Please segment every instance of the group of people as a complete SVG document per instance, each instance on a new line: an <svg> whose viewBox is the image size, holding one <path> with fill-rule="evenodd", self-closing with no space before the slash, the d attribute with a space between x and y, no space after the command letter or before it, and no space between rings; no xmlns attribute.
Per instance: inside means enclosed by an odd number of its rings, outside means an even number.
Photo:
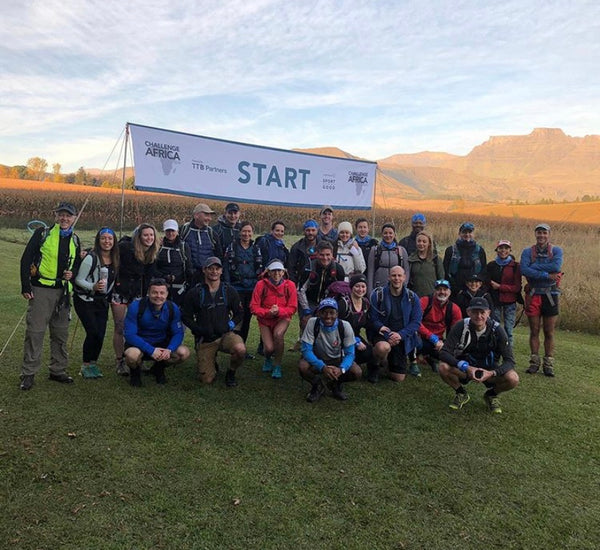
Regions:
<svg viewBox="0 0 600 550"><path fill-rule="evenodd" d="M361 378L365 364L367 380L376 384L384 367L393 381L401 382L407 374L421 377L418 354L456 391L450 406L459 410L469 399L465 386L470 380L486 385L485 399L491 411L501 412L497 395L518 385L512 350L512 336L517 302L522 298L521 275L526 277L524 314L529 318L531 357L527 372L554 376L554 327L557 317L563 251L550 243L550 227L543 223L535 227L536 244L522 252L519 263L513 255L510 241L500 238L495 249L496 257L488 263L484 249L474 238L474 224L465 221L459 228L457 240L440 256L422 213L411 217L412 233L398 240L393 222L382 225L380 241L370 235L368 219L333 224L333 207L323 206L319 220L309 219L303 224L303 236L288 250L284 241L286 226L280 219L272 222L270 232L255 239L253 223L242 220L239 204L229 203L215 225L211 225L214 211L202 202L193 209L192 220L181 227L173 218L164 221L162 241L153 225L142 222L130 236L118 240L114 231L106 226L97 232L93 247L84 251L73 229L77 219L77 207L62 201L55 210L55 224L35 230L21 258L22 295L29 301L20 388L29 391L39 370L44 334L49 326L51 343L50 380L62 383L74 382L66 372L70 296L85 332L80 374L85 378L103 377L98 365L110 309L114 323L113 343L117 374L128 375L131 386L142 385L141 371L149 370L160 385L166 383L165 366L185 361L191 352L184 344L184 325L193 333L199 379L209 385L218 376L217 352L231 355L224 382L231 387L237 385L236 371L251 355L246 346L252 316L256 316L260 333L259 353L264 355L263 371L275 379L281 378L285 333L297 312L301 336L294 349L300 351L299 374L311 384L307 400L315 403L327 390L335 399L346 400L343 383ZM541 329L545 335L543 362L539 354Z"/></svg>

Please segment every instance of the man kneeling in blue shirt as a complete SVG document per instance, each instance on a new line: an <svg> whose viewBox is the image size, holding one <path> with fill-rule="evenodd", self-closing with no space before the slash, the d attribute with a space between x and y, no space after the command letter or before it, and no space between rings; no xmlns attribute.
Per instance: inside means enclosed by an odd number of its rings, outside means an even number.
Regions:
<svg viewBox="0 0 600 550"><path fill-rule="evenodd" d="M190 356L190 350L182 344L184 336L184 328L182 324L180 311L177 305L167 299L168 295L168 287L165 279L154 279L150 281L147 296L131 303L128 308L124 326L125 344L125 351L124 356L130 371L130 385L137 387L141 386L141 367L143 359L154 359L152 370L158 384L166 383L164 371L166 365L171 365L183 362Z"/></svg>

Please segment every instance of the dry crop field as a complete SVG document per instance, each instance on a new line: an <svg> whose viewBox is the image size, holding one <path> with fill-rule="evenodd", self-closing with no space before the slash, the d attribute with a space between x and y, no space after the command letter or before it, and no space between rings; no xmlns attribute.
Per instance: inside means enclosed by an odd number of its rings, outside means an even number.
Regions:
<svg viewBox="0 0 600 550"><path fill-rule="evenodd" d="M416 211L425 212L429 227L441 251L455 240L458 227L462 221L471 220L476 224L476 238L485 248L490 261L493 257L494 244L500 237L512 240L514 253L519 256L522 249L533 244L533 229L536 222L549 221L552 227L552 242L564 248L565 255L561 323L563 329L600 334L600 297L595 288L600 266L600 222L583 224L557 220L551 215L566 205L531 206L533 219L524 216L501 217L496 214L507 206L498 204L498 209L464 202L452 212L434 210L434 203L413 201L413 208L399 208L377 209L373 212L339 211L334 214L336 223L345 220L353 221L364 214L376 228L372 233L378 238L378 229L384 221L392 221L397 225L399 238L408 233L410 216ZM0 213L3 227L23 230L27 222L33 219L51 221L52 209L59 200L68 200L80 206L89 198L85 212L78 225L79 229L93 230L105 225L120 229L121 195L120 190L42 182L0 179ZM200 199L173 195L126 191L124 199L124 232L129 231L142 221L153 223L159 228L165 219L174 218L182 222L189 219L192 208ZM267 232L274 219L285 220L288 235L299 235L305 219L318 216L319 209L286 208L255 205L243 205L243 216L255 224L257 233ZM2 230L3 238L24 240L26 233ZM216 212L222 212L224 204L208 200ZM587 208L594 208L594 203L581 203ZM573 218L571 209L567 219Z"/></svg>

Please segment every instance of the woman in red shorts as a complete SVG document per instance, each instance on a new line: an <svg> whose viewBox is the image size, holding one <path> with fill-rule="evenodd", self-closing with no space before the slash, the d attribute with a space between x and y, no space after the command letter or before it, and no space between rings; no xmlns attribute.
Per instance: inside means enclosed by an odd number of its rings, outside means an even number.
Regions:
<svg viewBox="0 0 600 550"><path fill-rule="evenodd" d="M250 305L251 312L256 315L264 348L265 361L262 368L262 372L270 372L272 377L276 379L281 378L282 374L281 367L281 362L284 349L284 338L292 317L297 309L297 291L294 283L287 278L286 270L280 261L276 260L269 264L263 276L257 283L254 289Z"/></svg>

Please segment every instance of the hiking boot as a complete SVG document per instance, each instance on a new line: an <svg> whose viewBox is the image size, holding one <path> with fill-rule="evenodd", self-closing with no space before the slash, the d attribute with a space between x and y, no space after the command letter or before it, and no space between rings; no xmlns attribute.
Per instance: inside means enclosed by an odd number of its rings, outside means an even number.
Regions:
<svg viewBox="0 0 600 550"><path fill-rule="evenodd" d="M281 366L278 365L273 368L273 370L271 376L274 379L281 379L282 377L282 371Z"/></svg>
<svg viewBox="0 0 600 550"><path fill-rule="evenodd" d="M554 369L554 358L549 356L545 356L543 360L543 372L545 376L549 377L553 377L555 376Z"/></svg>
<svg viewBox="0 0 600 550"><path fill-rule="evenodd" d="M20 389L24 391L30 390L33 387L34 383L34 375L21 375L20 380Z"/></svg>
<svg viewBox="0 0 600 550"><path fill-rule="evenodd" d="M64 372L63 372L55 374L50 372L49 376L49 380L55 381L56 382L66 384L70 384L74 382L73 378L68 375Z"/></svg>
<svg viewBox="0 0 600 550"><path fill-rule="evenodd" d="M130 370L126 363L124 358L121 358L116 360L116 374L122 376L127 376L130 374Z"/></svg>
<svg viewBox="0 0 600 550"><path fill-rule="evenodd" d="M338 381L333 381L328 385L331 392L332 397L341 401L345 401L348 400L348 395L343 391L342 387L342 383Z"/></svg>
<svg viewBox="0 0 600 550"><path fill-rule="evenodd" d="M267 373L271 372L273 370L272 359L271 357L267 357L264 361L262 368L262 372Z"/></svg>
<svg viewBox="0 0 600 550"><path fill-rule="evenodd" d="M101 371L98 366L94 363L90 363L90 369L92 372L94 376L94 378L102 378L103 376L102 372Z"/></svg>
<svg viewBox="0 0 600 550"><path fill-rule="evenodd" d="M156 383L161 385L166 384L167 380L165 374L165 365L163 361L157 362L153 365L151 370L155 377Z"/></svg>
<svg viewBox="0 0 600 550"><path fill-rule="evenodd" d="M415 377L420 378L421 376L421 371L417 363L415 362L414 362L410 364L409 369L409 374Z"/></svg>
<svg viewBox="0 0 600 550"><path fill-rule="evenodd" d="M96 377L93 371L92 366L91 364L85 365L86 364L82 365L80 371L80 375L85 379L92 379L96 378Z"/></svg>
<svg viewBox="0 0 600 550"><path fill-rule="evenodd" d="M540 359L539 355L535 354L531 354L530 356L529 365L525 372L530 374L534 374L537 373L540 367Z"/></svg>
<svg viewBox="0 0 600 550"><path fill-rule="evenodd" d="M225 380L225 385L228 387L235 387L237 386L237 382L235 376L235 370L231 369L228 369L226 373Z"/></svg>
<svg viewBox="0 0 600 550"><path fill-rule="evenodd" d="M490 411L495 414L501 414L502 412L498 396L497 395L493 395L484 394L484 399Z"/></svg>
<svg viewBox="0 0 600 550"><path fill-rule="evenodd" d="M376 365L370 365L368 366L367 367L367 379L370 383L374 384L378 383L379 379L379 367Z"/></svg>
<svg viewBox="0 0 600 550"><path fill-rule="evenodd" d="M138 368L133 368L129 369L130 371L130 375L129 384L133 387L141 387L142 385L141 374L141 370L138 366Z"/></svg>
<svg viewBox="0 0 600 550"><path fill-rule="evenodd" d="M245 359L248 360L253 360L257 357L255 355L250 353L246 353L245 355Z"/></svg>
<svg viewBox="0 0 600 550"><path fill-rule="evenodd" d="M313 382L311 389L306 398L309 403L314 403L318 401L324 393L325 389L320 378L315 382Z"/></svg>
<svg viewBox="0 0 600 550"><path fill-rule="evenodd" d="M468 393L464 393L456 392L453 400L448 407L454 410L461 410L464 405L470 401L470 397Z"/></svg>

